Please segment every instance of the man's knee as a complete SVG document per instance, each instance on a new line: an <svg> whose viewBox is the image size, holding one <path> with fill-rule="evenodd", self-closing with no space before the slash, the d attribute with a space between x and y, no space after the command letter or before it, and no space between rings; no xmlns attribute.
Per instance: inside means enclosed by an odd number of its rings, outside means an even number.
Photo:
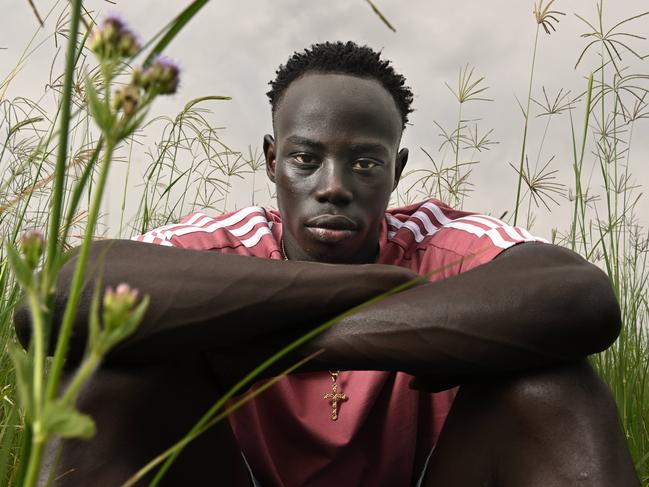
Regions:
<svg viewBox="0 0 649 487"><path fill-rule="evenodd" d="M577 363L565 364L522 372L504 377L491 384L499 406L514 418L521 421L547 420L558 417L579 417L586 420L590 412L597 413L598 418L606 417L616 421L616 407L609 389L586 360Z"/></svg>
<svg viewBox="0 0 649 487"><path fill-rule="evenodd" d="M478 381L462 385L430 462L426 485L571 486L577 484L592 487L616 485L627 487L639 486L628 450L619 426L614 402L608 389L587 362L583 362L483 378ZM467 461L466 444L471 444L471 460Z"/></svg>
<svg viewBox="0 0 649 487"><path fill-rule="evenodd" d="M499 462L498 471L504 485L519 485L524 478L532 485L569 485L578 481L586 485L610 485L614 478L622 486L636 486L637 482L625 440L619 424L615 403L608 388L585 359L578 363L561 365L514 374L494 380L491 384L491 398L486 419L497 425L500 439L498 449L500 458L506 460Z"/></svg>

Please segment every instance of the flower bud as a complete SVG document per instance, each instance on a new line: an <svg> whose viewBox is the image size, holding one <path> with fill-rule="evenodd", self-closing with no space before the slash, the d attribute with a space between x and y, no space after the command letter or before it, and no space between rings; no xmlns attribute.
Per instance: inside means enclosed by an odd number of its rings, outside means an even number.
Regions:
<svg viewBox="0 0 649 487"><path fill-rule="evenodd" d="M137 302L138 292L136 289L131 289L129 285L125 283L120 283L114 291L110 286L106 289L103 300L104 310L104 326L109 330L117 327L126 320Z"/></svg>
<svg viewBox="0 0 649 487"><path fill-rule="evenodd" d="M130 57L134 56L138 53L140 49L140 45L135 36L131 31L125 30L118 42L117 47L118 55L121 57Z"/></svg>
<svg viewBox="0 0 649 487"><path fill-rule="evenodd" d="M43 252L44 244L44 239L42 233L35 231L31 231L24 233L20 240L20 248L30 269L35 269Z"/></svg>
<svg viewBox="0 0 649 487"><path fill-rule="evenodd" d="M116 298L120 299L124 299L129 305L130 308L134 305L138 295L138 289L131 289L129 285L125 283L121 283L116 287L115 294Z"/></svg>
<svg viewBox="0 0 649 487"><path fill-rule="evenodd" d="M115 16L112 16L105 19L101 27L94 30L90 45L91 50L97 54L100 59L110 59L127 57L131 57L138 53L140 49L140 45L132 31L127 28L122 20Z"/></svg>
<svg viewBox="0 0 649 487"><path fill-rule="evenodd" d="M143 87L143 78L142 80L143 75L142 71L140 67L136 67L133 71L131 83L132 85L140 87Z"/></svg>
<svg viewBox="0 0 649 487"><path fill-rule="evenodd" d="M139 87L132 85L128 85L117 90L113 99L113 106L115 110L123 110L125 116L129 118L134 114L140 101L141 96Z"/></svg>
<svg viewBox="0 0 649 487"><path fill-rule="evenodd" d="M152 90L157 94L171 94L175 93L178 87L180 70L172 61L164 58L158 58L155 62L140 75L139 79L144 89L148 91Z"/></svg>
<svg viewBox="0 0 649 487"><path fill-rule="evenodd" d="M116 16L112 16L106 18L103 23L103 34L104 40L108 43L112 45L116 45L120 39L124 31L126 31L125 26L122 20Z"/></svg>
<svg viewBox="0 0 649 487"><path fill-rule="evenodd" d="M95 28L92 33L92 37L89 44L90 49L94 52L99 56L103 56L104 46L104 42L102 33L99 28Z"/></svg>

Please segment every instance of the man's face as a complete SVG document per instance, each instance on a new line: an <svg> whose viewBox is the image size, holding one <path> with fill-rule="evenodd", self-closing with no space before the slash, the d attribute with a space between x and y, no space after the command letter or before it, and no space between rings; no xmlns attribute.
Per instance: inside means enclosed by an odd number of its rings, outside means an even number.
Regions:
<svg viewBox="0 0 649 487"><path fill-rule="evenodd" d="M402 128L401 115L393 98L378 81L341 74L318 74L312 73L295 80L286 90L276 109L274 123L275 139L268 134L263 141L269 178L275 182L279 208L284 226L284 245L289 256L293 259L343 263L367 263L376 260L381 222L391 194L409 155L406 149L398 151Z"/></svg>

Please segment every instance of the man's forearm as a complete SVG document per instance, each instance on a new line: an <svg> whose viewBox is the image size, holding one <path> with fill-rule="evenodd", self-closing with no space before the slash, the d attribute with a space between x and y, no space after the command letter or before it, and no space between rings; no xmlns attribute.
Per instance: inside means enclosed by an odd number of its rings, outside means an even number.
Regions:
<svg viewBox="0 0 649 487"><path fill-rule="evenodd" d="M221 254L216 252L179 249L123 240L94 242L91 251L87 283L78 307L70 357L78 358L82 353L87 331L87 321L95 278L101 277L103 288L124 282L150 296L150 306L142 323L134 335L116 349L108 360L149 360L175 353L196 353L207 349L230 348L256 337L309 323L315 323L341 312L407 280L411 275L408 271L390 266L346 266L272 260ZM62 269L55 303L54 338L67 298L76 258L72 258ZM29 324L25 307L16 314L19 335L28 335Z"/></svg>
<svg viewBox="0 0 649 487"><path fill-rule="evenodd" d="M435 378L439 381L534 367L554 362L574 360L606 348L615 338L619 330L619 310L607 278L602 272L565 249L543 244L526 244L511 249L498 258L465 274L412 289L386 299L348 318L309 344L304 351L323 348L327 351L318 358L322 368L370 369L399 370Z"/></svg>

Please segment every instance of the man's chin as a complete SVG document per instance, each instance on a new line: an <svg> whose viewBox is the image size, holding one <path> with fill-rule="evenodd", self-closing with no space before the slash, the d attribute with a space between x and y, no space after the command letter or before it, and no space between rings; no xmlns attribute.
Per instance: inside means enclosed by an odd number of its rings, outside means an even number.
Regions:
<svg viewBox="0 0 649 487"><path fill-rule="evenodd" d="M375 256L364 255L356 242L347 240L343 240L335 243L326 243L319 241L313 242L308 248L307 252L312 260L323 263L340 264L361 264L374 262Z"/></svg>

